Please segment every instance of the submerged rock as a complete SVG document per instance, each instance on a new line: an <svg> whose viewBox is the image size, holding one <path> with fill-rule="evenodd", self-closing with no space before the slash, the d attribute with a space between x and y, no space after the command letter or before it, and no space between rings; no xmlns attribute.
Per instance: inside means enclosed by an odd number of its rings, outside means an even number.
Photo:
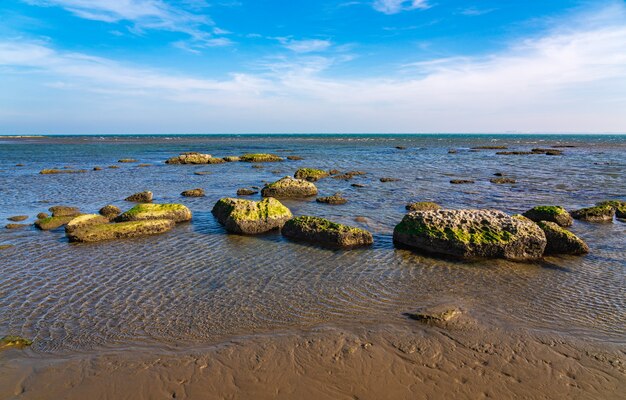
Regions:
<svg viewBox="0 0 626 400"><path fill-rule="evenodd" d="M477 150L481 150L485 149L490 150L503 150L508 149L508 147L503 145L489 145L485 146L479 146L473 147L470 149Z"/></svg>
<svg viewBox="0 0 626 400"><path fill-rule="evenodd" d="M258 201L232 198L224 198L219 200L212 209L212 213L216 218L229 232L247 234L257 234L280 228L292 217L290 210L277 200L271 197Z"/></svg>
<svg viewBox="0 0 626 400"><path fill-rule="evenodd" d="M163 233L172 229L175 225L175 221L170 219L153 219L149 220L131 221L116 223L107 223L90 225L67 233L67 236L70 242L96 242L108 240L132 238Z"/></svg>
<svg viewBox="0 0 626 400"><path fill-rule="evenodd" d="M313 196L318 194L316 186L312 183L306 180L296 179L287 176L273 183L267 185L262 189L261 193L263 197L290 198L300 198Z"/></svg>
<svg viewBox="0 0 626 400"><path fill-rule="evenodd" d="M544 221L540 221L536 224L545 232L547 243L545 250L545 254L568 254L579 255L589 253L589 247L583 240L554 222Z"/></svg>
<svg viewBox="0 0 626 400"><path fill-rule="evenodd" d="M41 212L36 215L37 220L38 219L43 219L49 217L49 215L48 214L44 212Z"/></svg>
<svg viewBox="0 0 626 400"><path fill-rule="evenodd" d="M79 170L63 169L44 169L39 172L39 174L47 175L48 174L68 174L85 173L89 171L83 169Z"/></svg>
<svg viewBox="0 0 626 400"><path fill-rule="evenodd" d="M598 206L605 206L607 205L615 209L615 214L617 218L626 219L626 201L616 200L608 200L595 204Z"/></svg>
<svg viewBox="0 0 626 400"><path fill-rule="evenodd" d="M572 212L571 216L575 219L591 222L611 222L615 213L615 208L610 205L606 204L605 205L590 207L577 210Z"/></svg>
<svg viewBox="0 0 626 400"><path fill-rule="evenodd" d="M152 202L153 198L153 193L150 191L144 191L142 192L136 193L132 195L125 198L125 201L143 203L148 203Z"/></svg>
<svg viewBox="0 0 626 400"><path fill-rule="evenodd" d="M557 206L536 206L522 214L524 216L535 222L543 221L547 221L554 222L563 227L567 227L572 225L573 221L572 217L563 207Z"/></svg>
<svg viewBox="0 0 626 400"><path fill-rule="evenodd" d="M283 158L273 154L257 153L249 153L241 156L239 161L248 162L272 162L283 161Z"/></svg>
<svg viewBox="0 0 626 400"><path fill-rule="evenodd" d="M405 209L409 211L431 211L441 209L441 206L433 202L413 202L413 203L406 204Z"/></svg>
<svg viewBox="0 0 626 400"><path fill-rule="evenodd" d="M26 215L20 215L16 216L13 216L6 219L10 221L17 222L23 221L29 218L28 217L27 215Z"/></svg>
<svg viewBox="0 0 626 400"><path fill-rule="evenodd" d="M32 345L33 342L31 340L18 336L11 335L7 335L0 339L0 349L13 348L23 349L24 348Z"/></svg>
<svg viewBox="0 0 626 400"><path fill-rule="evenodd" d="M67 206L53 206L48 209L52 214L53 217L76 216L80 214L80 212L79 208L75 207Z"/></svg>
<svg viewBox="0 0 626 400"><path fill-rule="evenodd" d="M187 190L182 192L181 195L185 197L201 197L205 196L205 194L204 190L200 188L196 188L196 189Z"/></svg>
<svg viewBox="0 0 626 400"><path fill-rule="evenodd" d="M564 153L560 150L558 150L551 148L546 149L544 148L535 148L531 149L531 152L535 154L555 155L561 155Z"/></svg>
<svg viewBox="0 0 626 400"><path fill-rule="evenodd" d="M114 219L116 217L120 214L121 214L121 210L119 207L112 205L106 205L99 210L99 213L110 220Z"/></svg>
<svg viewBox="0 0 626 400"><path fill-rule="evenodd" d="M505 151L501 152L496 152L496 155L528 155L537 154L530 151Z"/></svg>
<svg viewBox="0 0 626 400"><path fill-rule="evenodd" d="M453 179L455 180L450 180L450 183L453 184L472 184L476 182L473 180Z"/></svg>
<svg viewBox="0 0 626 400"><path fill-rule="evenodd" d="M159 204L148 203L144 204L139 204L115 218L117 222L131 221L152 220L168 219L177 222L181 222L190 221L192 218L192 214L188 207L181 204Z"/></svg>
<svg viewBox="0 0 626 400"><path fill-rule="evenodd" d="M194 175L209 175L213 173L209 171L208 171L196 171L195 170Z"/></svg>
<svg viewBox="0 0 626 400"><path fill-rule="evenodd" d="M291 155L286 157L288 158L286 159L294 161L299 160L303 160L303 158L299 156Z"/></svg>
<svg viewBox="0 0 626 400"><path fill-rule="evenodd" d="M109 219L104 216L96 214L86 214L75 217L66 224L65 229L66 234L69 234L78 230L83 229L92 225L105 224L109 222Z"/></svg>
<svg viewBox="0 0 626 400"><path fill-rule="evenodd" d="M5 228L8 229L19 229L28 227L31 224L8 223L10 224L5 225Z"/></svg>
<svg viewBox="0 0 626 400"><path fill-rule="evenodd" d="M405 150L408 148L405 146L395 146L396 149L401 150Z"/></svg>
<svg viewBox="0 0 626 400"><path fill-rule="evenodd" d="M494 178L490 179L490 182L496 184L515 184L516 182L516 180L511 178L503 177L499 177L501 178Z"/></svg>
<svg viewBox="0 0 626 400"><path fill-rule="evenodd" d="M123 159L119 159L118 162L121 163L134 163L139 161L136 159L129 158L125 158Z"/></svg>
<svg viewBox="0 0 626 400"><path fill-rule="evenodd" d="M37 220L34 224L37 229L44 230L51 230L56 229L66 224L76 217L76 215L71 215L69 216L53 216Z"/></svg>
<svg viewBox="0 0 626 400"><path fill-rule="evenodd" d="M189 153L184 153L178 156L172 157L165 161L166 164L208 164L210 159L213 157L209 154L205 154L194 152L187 152Z"/></svg>
<svg viewBox="0 0 626 400"><path fill-rule="evenodd" d="M381 183L382 181L383 183L387 182L393 182L400 181L400 179L398 178L388 177L384 177L379 179Z"/></svg>
<svg viewBox="0 0 626 400"><path fill-rule="evenodd" d="M352 187L361 188L367 187L365 186L367 185L356 183L351 184Z"/></svg>
<svg viewBox="0 0 626 400"><path fill-rule="evenodd" d="M221 164L226 162L226 160L222 158L218 158L210 157L206 162L206 164Z"/></svg>
<svg viewBox="0 0 626 400"><path fill-rule="evenodd" d="M281 232L285 237L293 239L306 241L324 246L333 247L353 247L373 244L373 238L370 232L363 229L335 223L323 218L308 216L300 216L292 219L286 222Z"/></svg>
<svg viewBox="0 0 626 400"><path fill-rule="evenodd" d="M12 244L2 244L4 245L0 245L0 250L4 250L14 247Z"/></svg>
<svg viewBox="0 0 626 400"><path fill-rule="evenodd" d="M103 168L97 166L93 168L93 171L101 171L102 169Z"/></svg>
<svg viewBox="0 0 626 400"><path fill-rule="evenodd" d="M347 199L343 198L340 193L335 193L335 194L331 196L321 197L316 198L316 202L321 203L331 204L335 205L339 205L347 203Z"/></svg>
<svg viewBox="0 0 626 400"><path fill-rule="evenodd" d="M329 176L329 173L323 170L318 169L306 168L300 168L295 172L294 177L297 179L303 179L312 182L318 181L318 180Z"/></svg>
<svg viewBox="0 0 626 400"><path fill-rule="evenodd" d="M431 322L438 323L447 322L457 317L462 313L460 309L456 307L448 305L442 305L433 307L421 309L415 312L408 312L403 314L411 319L423 322Z"/></svg>
<svg viewBox="0 0 626 400"><path fill-rule="evenodd" d="M542 256L546 245L546 237L542 230L533 222L523 217L512 217L500 211L494 210L437 210L411 212L395 227L393 237L395 243L407 246L430 253L446 255L463 259L480 258L502 258L521 261L538 259Z"/></svg>
<svg viewBox="0 0 626 400"><path fill-rule="evenodd" d="M253 195L258 193L258 190L246 188L239 188L236 193L238 196L242 196Z"/></svg>

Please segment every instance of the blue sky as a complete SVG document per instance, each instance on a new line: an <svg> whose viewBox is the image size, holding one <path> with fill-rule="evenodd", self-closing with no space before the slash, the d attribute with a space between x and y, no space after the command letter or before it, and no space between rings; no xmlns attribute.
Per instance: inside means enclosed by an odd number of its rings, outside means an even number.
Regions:
<svg viewBox="0 0 626 400"><path fill-rule="evenodd" d="M626 132L626 5L625 1L497 0L248 1L244 0L1 0L0 5L0 134L89 133L396 132Z"/></svg>

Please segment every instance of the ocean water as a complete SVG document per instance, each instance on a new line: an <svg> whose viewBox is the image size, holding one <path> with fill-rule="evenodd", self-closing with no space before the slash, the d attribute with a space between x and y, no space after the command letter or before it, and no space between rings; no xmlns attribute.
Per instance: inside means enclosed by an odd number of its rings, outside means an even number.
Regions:
<svg viewBox="0 0 626 400"><path fill-rule="evenodd" d="M588 340L624 343L626 314L626 223L617 220L604 224L576 222L571 230L588 242L592 252L585 257L561 256L526 264L497 260L466 263L440 259L393 247L392 230L404 215L407 201L434 201L448 208L495 208L510 213L522 212L536 205L557 204L572 210L612 198L626 199L626 136L460 135L235 135L171 136L78 136L31 138L0 138L0 219L23 214L33 223L36 215L54 205L78 205L83 212L95 212L108 203L127 209L133 206L122 199L137 191L152 190L156 202L180 202L192 209L193 222L181 224L166 234L136 239L89 244L69 244L62 229L43 233L33 228L0 231L0 243L14 246L0 251L0 335L17 334L35 339L34 352L60 354L123 346L171 346L219 342L235 336L311 327L320 324L399 322L403 312L444 302L457 303L473 316L488 323L545 331ZM278 232L257 236L229 235L210 214L213 205L220 197L234 197L237 188L262 185L294 173L299 167L364 171L368 174L346 181L327 178L316 183L321 196L342 192L349 203L338 206L316 203L314 199L283 201L295 215L315 215L371 230L375 240L373 247L353 250L330 250L284 240ZM165 165L164 160L185 151L202 151L219 157L255 152L302 156L305 160L264 163L262 170L242 162L213 165ZM511 151L566 144L563 156L502 156L494 150L469 151L473 146L506 145ZM83 174L39 175L41 168L89 169ZM497 171L517 180L515 185L496 185L488 182ZM198 186L206 191L206 198L183 198L179 193ZM475 179L475 185L450 185L450 179ZM120 158L134 158L150 167L118 163ZM380 177L400 178L397 182L380 183ZM195 175L194 171L210 171L209 175ZM365 184L364 188L351 187L352 182ZM367 222L355 222L358 216L367 218Z"/></svg>

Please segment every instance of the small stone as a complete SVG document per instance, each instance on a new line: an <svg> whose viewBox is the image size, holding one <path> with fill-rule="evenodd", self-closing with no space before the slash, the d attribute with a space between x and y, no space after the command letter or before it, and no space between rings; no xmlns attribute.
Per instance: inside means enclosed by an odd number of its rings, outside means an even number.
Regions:
<svg viewBox="0 0 626 400"><path fill-rule="evenodd" d="M42 219L50 217L49 216L48 214L44 212L41 212L36 215L37 220L38 219Z"/></svg>
<svg viewBox="0 0 626 400"><path fill-rule="evenodd" d="M112 205L106 205L99 210L99 213L110 220L112 220L121 214L121 210L119 207Z"/></svg>
<svg viewBox="0 0 626 400"><path fill-rule="evenodd" d="M516 182L516 180L511 178L503 177L501 178L494 178L490 179L490 182L496 184L515 184Z"/></svg>
<svg viewBox="0 0 626 400"><path fill-rule="evenodd" d="M441 209L441 206L436 203L432 202L414 202L406 205L405 208L408 211L428 211Z"/></svg>
<svg viewBox="0 0 626 400"><path fill-rule="evenodd" d="M17 215L19 216L14 216L7 218L9 221L18 222L23 221L29 218L25 215Z"/></svg>
<svg viewBox="0 0 626 400"><path fill-rule="evenodd" d="M335 193L334 195L325 197L318 197L315 202L322 203L323 203L335 205L339 205L347 203L347 199L343 198L340 193Z"/></svg>
<svg viewBox="0 0 626 400"><path fill-rule="evenodd" d="M458 153L458 150L454 149L449 149L448 152L448 154L454 154Z"/></svg>
<svg viewBox="0 0 626 400"><path fill-rule="evenodd" d="M382 177L384 178L380 178L380 182L393 182L400 181L400 179L398 178L386 177Z"/></svg>
<svg viewBox="0 0 626 400"><path fill-rule="evenodd" d="M133 163L138 162L138 160L130 158L126 158L118 160L119 163Z"/></svg>
<svg viewBox="0 0 626 400"><path fill-rule="evenodd" d="M352 187L361 188L367 187L365 186L367 185L356 183L351 184Z"/></svg>
<svg viewBox="0 0 626 400"><path fill-rule="evenodd" d="M30 226L30 224L25 224L12 223L5 225L5 228L8 229L21 229Z"/></svg>
<svg viewBox="0 0 626 400"><path fill-rule="evenodd" d="M434 307L422 309L416 312L411 312L403 314L411 319L423 322L427 322L440 323L447 322L457 317L462 313L459 308L447 305L443 305Z"/></svg>
<svg viewBox="0 0 626 400"><path fill-rule="evenodd" d="M93 168L93 171L98 171L102 170L102 168L97 166Z"/></svg>
<svg viewBox="0 0 626 400"><path fill-rule="evenodd" d="M401 150L405 150L408 148L404 146L395 146L396 149Z"/></svg>
<svg viewBox="0 0 626 400"><path fill-rule="evenodd" d="M80 212L79 208L75 207L67 206L53 206L48 209L49 212L51 212L53 217L55 217L76 216L80 214Z"/></svg>
<svg viewBox="0 0 626 400"><path fill-rule="evenodd" d="M236 192L238 196L244 196L253 195L258 193L258 190L251 189L245 188L240 188Z"/></svg>
<svg viewBox="0 0 626 400"><path fill-rule="evenodd" d="M472 184L476 182L473 180L455 179L454 180L450 180L450 183L453 184Z"/></svg>
<svg viewBox="0 0 626 400"><path fill-rule="evenodd" d="M136 193L132 195L125 198L125 201L143 203L148 203L152 202L153 198L153 193L149 191L144 191L142 192Z"/></svg>
<svg viewBox="0 0 626 400"><path fill-rule="evenodd" d="M195 170L194 175L209 175L213 173L209 171L208 171L196 171Z"/></svg>
<svg viewBox="0 0 626 400"><path fill-rule="evenodd" d="M187 190L182 192L181 195L187 197L201 197L205 196L205 194L204 190L200 188L196 188L196 189Z"/></svg>

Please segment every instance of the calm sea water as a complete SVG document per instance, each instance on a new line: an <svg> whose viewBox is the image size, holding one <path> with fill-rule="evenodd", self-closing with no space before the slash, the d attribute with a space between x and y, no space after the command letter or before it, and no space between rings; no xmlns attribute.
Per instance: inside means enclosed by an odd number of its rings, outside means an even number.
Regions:
<svg viewBox="0 0 626 400"><path fill-rule="evenodd" d="M0 244L15 245L0 251L0 335L17 334L36 339L35 352L61 354L107 347L142 345L169 346L190 343L215 343L237 335L313 326L321 323L400 322L403 312L422 306L448 302L457 303L481 320L599 341L626 342L626 223L617 221L607 224L575 223L572 230L587 241L593 251L585 257L549 257L539 263L521 264L498 260L469 263L445 261L392 247L392 229L402 219L406 202L429 200L450 208L497 208L513 214L539 204L557 204L573 210L609 198L626 199L626 136L346 135L172 136L48 137L44 138L0 139L0 219L25 213L32 224L36 214L58 204L79 206L83 212L95 212L106 203L131 208L123 199L134 192L151 189L157 202L181 202L193 210L193 221L161 236L93 244L68 244L62 229L43 233L31 227L20 230L1 229ZM227 234L209 212L219 197L234 196L239 187L258 186L295 172L299 167L367 171L350 181L325 179L316 183L321 196L341 192L350 202L340 206L318 204L313 199L283 202L296 214L316 215L369 229L376 239L371 248L346 251L328 250L284 240L279 233L250 237ZM263 164L263 170L244 162L202 166L164 165L164 160L185 151L207 152L219 157L252 151L302 156L305 160ZM563 156L500 156L495 150L469 151L472 146L507 145L511 151L568 144ZM40 169L66 166L91 171L83 174L38 175ZM496 185L488 182L496 171L517 179L515 185ZM206 189L206 198L182 198L179 192L196 187ZM135 158L149 167L117 163L120 158ZM450 185L455 178L476 180L472 185ZM381 177L400 178L397 182L379 183ZM367 217L367 223L354 222L357 216ZM118 164L118 169L91 170ZM211 171L209 175L194 175L194 171ZM352 182L366 184L364 188L351 187ZM458 149L458 154L447 154L450 148Z"/></svg>

